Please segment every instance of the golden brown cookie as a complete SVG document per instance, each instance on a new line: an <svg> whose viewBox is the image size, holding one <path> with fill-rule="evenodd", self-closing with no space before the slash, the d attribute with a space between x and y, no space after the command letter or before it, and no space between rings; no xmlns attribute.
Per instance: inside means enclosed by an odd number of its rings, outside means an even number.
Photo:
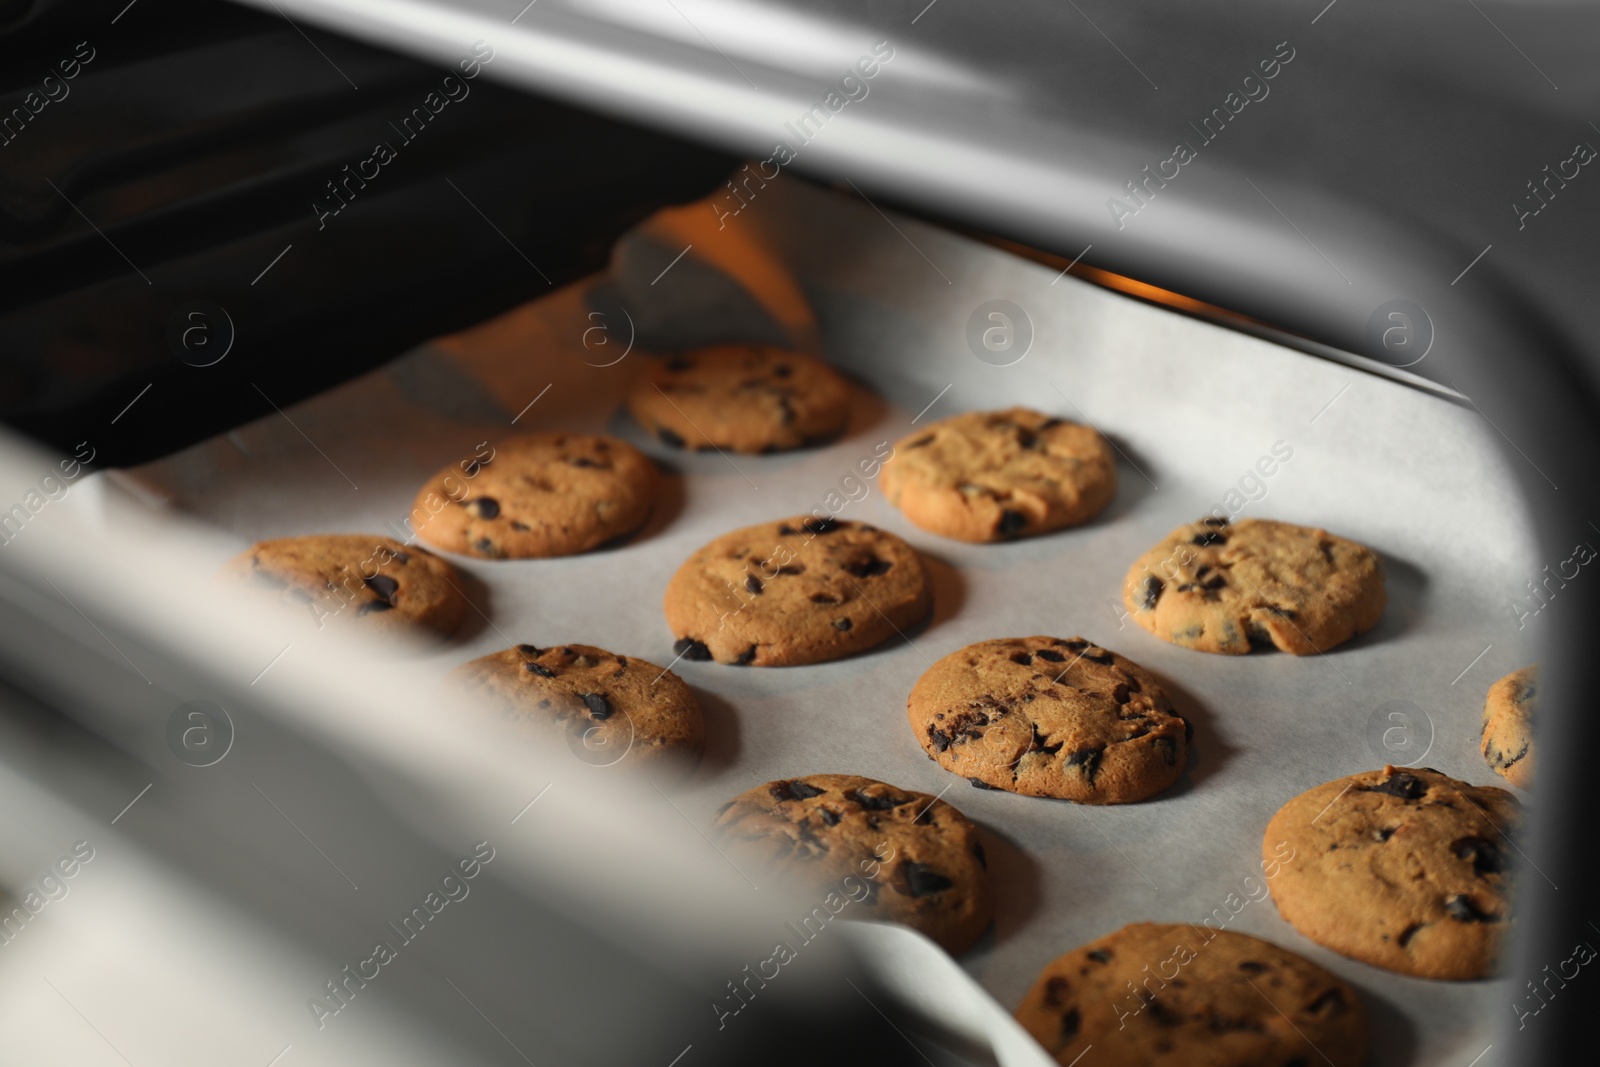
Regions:
<svg viewBox="0 0 1600 1067"><path fill-rule="evenodd" d="M1172 786L1185 767L1190 725L1174 711L1157 681L1138 664L1080 638L1035 637L987 640L946 655L926 671L912 688L907 707L912 731L932 759L979 787L1099 804L1127 803L1144 799Z"/></svg>
<svg viewBox="0 0 1600 1067"><path fill-rule="evenodd" d="M1366 1062L1370 1034L1364 1005L1353 987L1328 971L1269 942L1242 934L1183 924L1136 923L1069 952L1047 966L1016 1012L1017 1021L1062 1065L1076 1064L1092 1046L1093 1053L1082 1062L1100 1067L1306 1067L1325 1063L1337 1067L1359 1067Z"/></svg>
<svg viewBox="0 0 1600 1067"><path fill-rule="evenodd" d="M529 724L540 736L564 736L575 754L585 762L596 765L652 763L664 757L693 764L703 749L704 727L701 709L688 686L675 674L643 659L621 656L593 646L577 644L543 648L524 644L474 659L452 671L446 686L481 700L507 720Z"/></svg>
<svg viewBox="0 0 1600 1067"><path fill-rule="evenodd" d="M1380 557L1367 547L1319 529L1269 520L1247 519L1230 526L1226 518L1210 517L1178 528L1134 563L1124 580L1123 599L1133 620L1156 636L1177 645L1210 653L1245 654L1255 645L1270 645L1299 656L1325 651L1378 624L1387 601Z"/></svg>
<svg viewBox="0 0 1600 1067"><path fill-rule="evenodd" d="M1534 771L1533 722L1538 697L1538 667L1532 666L1511 673L1497 681L1488 691L1482 720L1481 751L1490 768L1520 788L1532 789Z"/></svg>
<svg viewBox="0 0 1600 1067"><path fill-rule="evenodd" d="M953 954L967 950L990 924L993 910L985 855L975 825L951 805L927 794L901 789L869 778L850 775L822 774L771 782L740 794L720 809L711 834L733 854L759 864L787 882L794 879L816 893L827 892L820 918L824 922L831 913L843 918L899 922L920 931Z"/></svg>
<svg viewBox="0 0 1600 1067"><path fill-rule="evenodd" d="M991 542L1044 533L1084 522L1103 509L1116 495L1116 465L1109 443L1094 429L1020 407L1002 411L965 413L936 423L898 442L879 479L887 499L920 528L965 542Z"/></svg>
<svg viewBox="0 0 1600 1067"><path fill-rule="evenodd" d="M1419 977L1451 979L1481 979L1494 973L1511 940L1511 840L1520 822L1520 806L1509 791L1461 782L1430 768L1397 769L1391 766L1324 783L1292 799L1269 821L1263 841L1263 856L1276 854L1280 872L1268 883L1281 915L1307 937L1332 950L1379 967ZM1284 863L1278 849L1284 842L1295 851L1293 860Z"/></svg>
<svg viewBox="0 0 1600 1067"><path fill-rule="evenodd" d="M358 626L381 634L423 630L447 637L457 629L470 606L460 588L460 575L445 561L424 550L381 535L337 534L292 537L259 542L229 562L222 572L307 606L320 627L330 621L354 620Z"/></svg>
<svg viewBox="0 0 1600 1067"><path fill-rule="evenodd" d="M646 430L674 447L697 449L717 448L746 453L778 451L810 445L838 435L846 425L850 409L850 389L843 376L816 357L763 345L727 344L698 349L653 362L629 392L628 409Z"/></svg>
<svg viewBox="0 0 1600 1067"><path fill-rule="evenodd" d="M933 602L928 577L916 550L894 535L862 523L803 516L739 529L714 540L692 555L671 578L663 600L667 621L677 639L674 650L687 659L742 665L777 666L814 663L844 657L900 635L927 615Z"/></svg>
<svg viewBox="0 0 1600 1067"><path fill-rule="evenodd" d="M418 536L441 549L465 555L496 559L561 556L590 550L638 529L649 515L659 480L654 463L631 445L611 437L569 433L535 433L499 443L488 460L444 468L417 495L413 515L426 516L415 526Z"/></svg>

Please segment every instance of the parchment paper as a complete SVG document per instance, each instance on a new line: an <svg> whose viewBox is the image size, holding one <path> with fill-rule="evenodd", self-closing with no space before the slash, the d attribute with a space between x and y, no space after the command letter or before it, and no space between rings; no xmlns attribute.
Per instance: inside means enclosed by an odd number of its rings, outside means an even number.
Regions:
<svg viewBox="0 0 1600 1067"><path fill-rule="evenodd" d="M937 587L932 621L877 650L840 663L758 670L680 661L674 669L696 689L711 722L711 750L674 800L704 827L727 797L771 778L821 772L860 773L942 796L984 825L999 898L995 931L959 964L1009 1012L1048 959L1131 921L1203 921L1270 939L1334 970L1358 986L1373 1016L1377 1064L1466 1063L1483 1050L1514 997L1502 982L1446 983L1407 978L1344 959L1303 939L1259 892L1261 832L1275 808L1310 786L1388 762L1424 764L1474 782L1500 784L1474 748L1485 687L1535 654L1505 603L1538 569L1512 457L1474 410L1119 296L977 243L827 192L781 179L730 224L740 240L784 264L813 308L824 354L860 381L848 434L824 449L757 457L681 453L646 438L619 405L642 348L610 367L627 342L627 327L590 316L595 278L409 354L379 372L130 474L130 484L247 542L266 537L327 532L395 532L421 482L436 469L472 455L477 442L550 427L614 433L653 454L672 475L649 525L624 547L556 561L455 561L488 589L483 620L427 655L441 677L461 661L517 643L589 642L665 665L674 658L659 602L668 576L693 549L730 528L821 508L897 532L926 555ZM904 700L915 679L937 658L974 640L1035 634L1088 637L1155 670L1196 730L1190 768L1176 787L1144 804L1092 808L975 789L928 760L905 723ZM1323 526L1377 548L1387 567L1390 608L1378 629L1324 656L1209 656L1161 643L1121 617L1119 586L1128 563L1172 527L1230 502L1235 489L1242 514ZM882 445L947 414L1019 403L1098 426L1121 450L1119 496L1102 516L1083 528L1001 546L962 545L919 531L851 473ZM1009 367L978 360L965 339L972 311L991 298L1013 301L1032 323L1032 348ZM654 286L630 277L629 293L691 303L703 293L672 289L670 271ZM704 276L703 247L687 258L686 280ZM1256 465L1277 446L1279 462L1268 477ZM661 246L657 270L677 251Z"/></svg>

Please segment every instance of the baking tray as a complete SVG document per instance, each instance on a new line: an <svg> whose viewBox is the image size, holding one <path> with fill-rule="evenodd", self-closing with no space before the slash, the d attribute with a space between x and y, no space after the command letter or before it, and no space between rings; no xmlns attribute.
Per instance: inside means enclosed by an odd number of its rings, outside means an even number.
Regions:
<svg viewBox="0 0 1600 1067"><path fill-rule="evenodd" d="M120 478L146 500L218 527L239 548L258 538L327 532L395 533L425 478L488 441L543 428L612 433L656 456L669 476L650 522L622 547L560 560L454 562L483 584L483 618L452 641L417 654L441 678L461 661L517 643L589 642L665 664L675 659L659 602L669 574L699 545L739 525L821 510L895 531L925 555L936 590L931 620L875 650L838 663L776 670L676 662L705 707L711 736L704 760L672 800L703 828L728 797L773 777L850 772L941 795L983 825L997 893L996 927L959 965L1008 1012L1050 958L1132 921L1204 921L1275 941L1335 971L1360 989L1373 1016L1375 1064L1464 1063L1485 1052L1512 993L1503 982L1447 983L1408 978L1349 961L1308 942L1281 919L1259 883L1261 832L1276 807L1316 783L1388 763L1428 765L1470 782L1500 784L1475 749L1484 690L1496 677L1534 660L1533 627L1523 628L1506 603L1537 570L1530 520L1494 431L1470 407L1091 286L1072 277L843 195L781 178L722 230L681 221L631 236L613 270L412 352L378 372ZM1096 808L976 789L929 761L905 723L905 694L933 660L974 640L1033 634L1087 637L1151 668L1196 729L1189 767L1177 786L1142 804ZM1216 509L1325 527L1378 549L1388 572L1389 608L1377 629L1322 656L1208 656L1161 643L1123 617L1119 587L1128 564L1172 527ZM725 307L735 322L776 291L803 294L811 316L776 313L790 335L808 335L858 383L849 430L830 446L782 455L683 454L644 436L620 405L645 350L632 317L619 321L619 286L656 344ZM1082 528L1002 545L962 545L920 531L890 507L858 465L917 427L952 413L1021 403L1096 426L1118 446L1120 491L1104 514ZM761 286L717 288L718 267L735 261L761 268ZM1012 348L985 349L981 333L998 307L1013 327Z"/></svg>

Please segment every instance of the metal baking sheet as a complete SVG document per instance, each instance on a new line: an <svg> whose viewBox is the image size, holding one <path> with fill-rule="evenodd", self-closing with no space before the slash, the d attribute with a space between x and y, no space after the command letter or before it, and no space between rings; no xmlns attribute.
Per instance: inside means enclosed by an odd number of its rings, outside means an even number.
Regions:
<svg viewBox="0 0 1600 1067"><path fill-rule="evenodd" d="M420 655L437 674L513 642L589 642L665 664L674 659L659 600L669 575L694 548L734 527L820 509L897 532L925 554L937 589L930 622L874 651L838 663L778 670L677 663L707 711L711 741L703 762L673 800L703 827L727 797L772 778L818 772L853 772L943 796L985 827L998 895L995 930L958 964L1008 1012L1052 957L1132 921L1201 921L1266 938L1322 963L1359 987L1372 1013L1376 1065L1466 1063L1484 1051L1514 995L1502 982L1444 983L1402 977L1336 956L1301 937L1279 917L1260 880L1261 833L1276 807L1316 783L1388 763L1421 763L1473 782L1500 784L1474 748L1484 691L1496 677L1534 660L1537 625L1506 606L1540 570L1515 475L1495 432L1473 409L1100 289L976 242L786 178L770 184L721 230L685 215L636 237L614 270L657 336L669 336L684 307L739 319L762 307L792 336L809 336L858 382L849 432L827 447L768 457L681 453L645 437L620 406L645 349L594 309L609 307L610 280L596 277L410 353L385 369L124 477L140 496L221 529L238 549L259 538L328 532L395 532L425 477L489 440L550 428L614 433L656 456L670 476L649 524L623 547L560 560L454 562L482 583L487 621ZM1190 767L1176 787L1143 804L1096 808L974 789L928 760L907 726L903 701L916 678L938 657L975 640L1034 634L1087 637L1151 668L1196 728ZM1323 656L1208 656L1161 643L1123 618L1118 589L1128 563L1169 529L1213 510L1322 526L1378 549L1388 570L1389 610L1377 629ZM961 545L920 531L890 507L859 467L916 427L958 411L1022 404L1097 426L1118 445L1120 492L1105 514L1077 529L1000 546ZM719 298L714 276L741 263L761 276Z"/></svg>

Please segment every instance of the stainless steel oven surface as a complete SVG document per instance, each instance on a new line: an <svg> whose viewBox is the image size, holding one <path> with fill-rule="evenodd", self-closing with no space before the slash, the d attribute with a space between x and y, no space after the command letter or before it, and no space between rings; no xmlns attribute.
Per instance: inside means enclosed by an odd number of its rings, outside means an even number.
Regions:
<svg viewBox="0 0 1600 1067"><path fill-rule="evenodd" d="M1581 1042L1595 884L1580 842L1592 725L1575 698L1591 678L1594 444L1589 162L1593 13L1567 5L1044 5L875 4L855 10L717 0L562 2L32 3L0 5L0 605L0 978L1 1062L148 1063L1117 1063L1155 1043L1160 1063L1209 1063L1244 1032L1335 1064L1555 1063ZM255 541L303 535L387 536L420 550L418 491L439 468L539 431L607 435L647 455L657 488L643 527L592 552L521 560L448 552L464 619L442 640L374 640L230 583L226 565ZM1510 789L1525 810L1521 831L1444 850L1510 895L1513 922L1476 897L1443 921L1504 930L1504 956L1472 980L1416 977L1345 956L1295 922L1262 857L1268 820L1301 792L1386 765ZM980 787L940 766L907 724L907 693L938 660L977 641L1032 634L1079 636L1145 666L1193 730L1178 782L1137 804L1081 804ZM927 571L932 612L863 653L801 667L742 667L704 660L662 613L668 578L697 548L736 528L806 514L901 536ZM976 823L995 919L959 954L753 861L716 830L727 801L765 783L824 773L858 774L946 801ZM1173 527L1207 514L1323 527L1380 555L1388 602L1376 627L1317 655L1208 655L1156 639L1128 610L1123 574ZM1099 431L1115 455L1116 496L1085 524L994 544L953 541L911 522L876 477L914 435L953 415L1022 405ZM1259 937L1350 984L1362 1023L1294 1022L1262 994L1231 1023L1173 1016L1160 991L1049 992L1060 1034L1015 1014L1050 961L1134 922ZM553 745L476 713L449 676L469 660L517 646L595 645L673 671L703 712L705 746L692 768L641 777L642 741L606 750L617 722ZM721 343L771 345L824 358L847 382L844 430L794 451L683 450L630 415L628 394L664 358ZM1537 789L1495 774L1480 739L1491 684L1538 662ZM1405 887L1352 920L1382 930ZM907 893L933 869L901 859Z"/></svg>

